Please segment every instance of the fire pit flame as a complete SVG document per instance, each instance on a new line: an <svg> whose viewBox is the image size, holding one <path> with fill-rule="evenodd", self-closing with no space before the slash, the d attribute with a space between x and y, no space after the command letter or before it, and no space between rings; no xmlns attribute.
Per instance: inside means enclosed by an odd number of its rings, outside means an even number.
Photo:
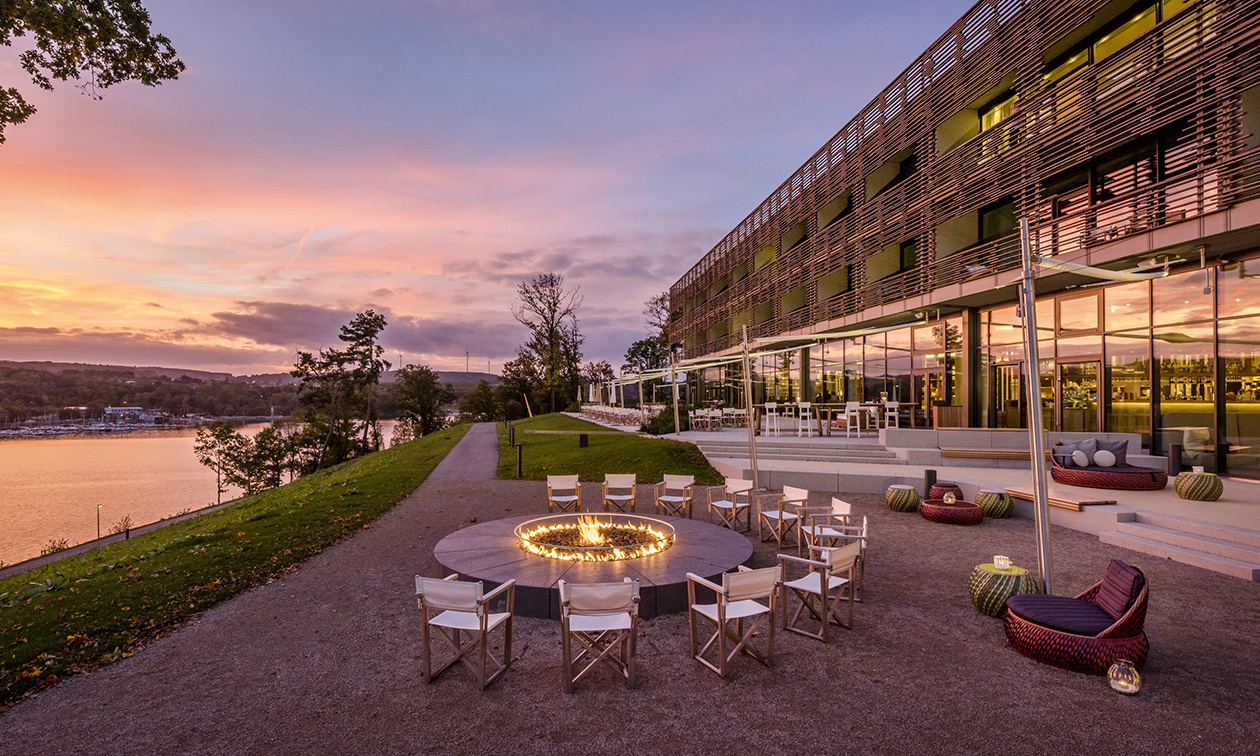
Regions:
<svg viewBox="0 0 1260 756"><path fill-rule="evenodd" d="M514 529L521 547L529 553L546 558L574 561L614 561L639 558L663 552L673 544L675 536L673 527L665 521L633 514L607 514L600 516L573 514L563 514L539 518L522 523Z"/></svg>

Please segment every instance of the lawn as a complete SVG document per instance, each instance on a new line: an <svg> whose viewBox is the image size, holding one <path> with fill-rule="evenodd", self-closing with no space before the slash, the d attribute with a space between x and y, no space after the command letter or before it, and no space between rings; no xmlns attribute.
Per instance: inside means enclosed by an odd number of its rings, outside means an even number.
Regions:
<svg viewBox="0 0 1260 756"><path fill-rule="evenodd" d="M233 596L298 568L302 561L364 527L413 492L462 437L470 426L459 426L337 466L243 500L237 504L115 544L105 546L0 581L0 711L27 692L53 683L62 677L130 656L142 643L167 634L186 619Z"/></svg>
<svg viewBox="0 0 1260 756"><path fill-rule="evenodd" d="M547 475L578 474L581 481L602 482L606 473L635 473L640 483L660 482L664 473L694 475L698 485L721 485L724 479L707 461L695 445L673 440L646 437L617 431L580 419L557 413L553 413L515 422L516 441L523 444L522 479L544 480ZM498 425L500 460L498 472L499 479L515 479L517 467L516 450L508 445L506 424ZM579 447L579 434L589 432L587 448ZM568 433L538 433L529 431L564 431Z"/></svg>

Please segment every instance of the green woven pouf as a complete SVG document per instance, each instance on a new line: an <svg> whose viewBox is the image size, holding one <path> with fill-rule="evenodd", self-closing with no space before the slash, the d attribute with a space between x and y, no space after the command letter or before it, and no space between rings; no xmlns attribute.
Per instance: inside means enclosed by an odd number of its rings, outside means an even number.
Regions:
<svg viewBox="0 0 1260 756"><path fill-rule="evenodd" d="M975 499L975 503L979 505L985 517L994 518L1010 518L1013 513L1013 503L1010 497L1003 489L981 489Z"/></svg>
<svg viewBox="0 0 1260 756"><path fill-rule="evenodd" d="M1216 474L1208 472L1182 472L1174 478L1174 490L1181 499L1196 501L1217 501L1223 493L1223 483Z"/></svg>
<svg viewBox="0 0 1260 756"><path fill-rule="evenodd" d="M976 567L971 574L968 582L969 594L973 603L979 611L989 616L1000 617L1004 615L1006 610L1006 600L1016 594L1041 593L1037 579L1024 569L1013 565L1005 570L999 570L991 562Z"/></svg>
<svg viewBox="0 0 1260 756"><path fill-rule="evenodd" d="M893 511L900 512L914 512L918 510L920 503L920 497L918 492L914 487L907 485L892 485L887 489L885 497L888 508Z"/></svg>

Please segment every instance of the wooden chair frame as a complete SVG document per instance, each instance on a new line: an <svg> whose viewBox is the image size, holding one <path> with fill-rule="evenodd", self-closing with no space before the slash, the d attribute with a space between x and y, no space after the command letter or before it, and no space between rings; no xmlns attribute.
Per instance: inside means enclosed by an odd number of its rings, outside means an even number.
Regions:
<svg viewBox="0 0 1260 756"><path fill-rule="evenodd" d="M796 526L799 519L798 509L807 505L809 494L808 490L785 486L782 493L773 493L758 496L758 537L763 543L771 539L764 535L765 530L769 529L771 538L775 539L778 549L783 549L783 540L787 535L796 533ZM776 498L775 505L767 510L765 503L767 498Z"/></svg>
<svg viewBox="0 0 1260 756"><path fill-rule="evenodd" d="M577 475L547 475L548 512L552 511L553 507L561 513L568 511L571 506L573 512L581 512L582 508L581 491L581 484ZM572 494L563 494L558 492L572 491Z"/></svg>
<svg viewBox="0 0 1260 756"><path fill-rule="evenodd" d="M635 474L606 474L602 491L604 512L611 511L610 507L623 512L635 512L635 502L637 490L637 480ZM620 493L610 493L610 491L623 491L628 489L628 494Z"/></svg>
<svg viewBox="0 0 1260 756"><path fill-rule="evenodd" d="M663 481L654 485L654 494L656 513L661 514L672 515L692 519L693 501L694 476L665 474ZM670 491L680 491L681 495L671 494Z"/></svg>
<svg viewBox="0 0 1260 756"><path fill-rule="evenodd" d="M782 554L778 557L785 576L781 584L781 605L783 629L827 642L831 623L852 629L853 621L857 565L860 553L860 544L855 543L838 548L811 547L811 560ZM786 579L789 564L806 565L810 570L804 577L793 580ZM789 590L796 595L800 602L790 620L787 614ZM819 630L811 632L798 625L804 619L819 623ZM848 603L847 623L840 615L841 603ZM802 614L807 611L810 616L802 618Z"/></svg>
<svg viewBox="0 0 1260 756"><path fill-rule="evenodd" d="M562 615L562 665L565 693L572 693L576 682L602 662L612 667L631 689L637 687L636 655L638 628L639 582L626 577L623 583L573 584L558 580ZM578 655L573 654L572 641L575 637L581 645ZM574 675L574 667L585 661L585 665Z"/></svg>
<svg viewBox="0 0 1260 756"><path fill-rule="evenodd" d="M836 497L832 497L831 505L827 507L798 507L797 534L798 557L803 557L805 548L814 545L831 545L822 543L841 535L842 531L837 529L849 525L852 512L852 505Z"/></svg>
<svg viewBox="0 0 1260 756"><path fill-rule="evenodd" d="M715 514L722 525L740 533L739 520L740 511L744 512L746 525L742 532L751 531L754 482L735 478L726 478L724 486L708 488L708 509L711 522ZM721 498L714 500L715 493L719 494Z"/></svg>
<svg viewBox="0 0 1260 756"><path fill-rule="evenodd" d="M462 662L476 677L482 690L505 673L512 661L511 648L515 580L509 580L483 596L483 583L460 583L453 574L441 580L416 576L416 595L422 626L422 674L425 682L430 683L458 662ZM436 636L452 647L455 656L433 671L432 627L438 629ZM488 652L489 634L500 626L504 627L504 646L501 660ZM490 611L491 602L501 596L505 597L506 613L494 613ZM441 586L446 582L455 582L460 588ZM433 610L440 610L440 614L429 616ZM495 671L487 674L492 663ZM476 661L468 659L475 653Z"/></svg>
<svg viewBox="0 0 1260 756"><path fill-rule="evenodd" d="M741 652L770 667L774 656L776 624L774 618L780 591L782 568L778 565L754 570L741 565L737 573L724 573L722 586L688 572L689 629L692 655L698 661L724 678L731 663ZM752 638L768 617L768 630L765 652L760 652L751 645ZM702 647L699 641L697 617L702 617L713 625L713 633ZM698 586L712 591L717 599L715 604L697 604L696 591ZM716 664L704 657L715 647L717 652ZM768 603L763 605L755 599L766 599Z"/></svg>

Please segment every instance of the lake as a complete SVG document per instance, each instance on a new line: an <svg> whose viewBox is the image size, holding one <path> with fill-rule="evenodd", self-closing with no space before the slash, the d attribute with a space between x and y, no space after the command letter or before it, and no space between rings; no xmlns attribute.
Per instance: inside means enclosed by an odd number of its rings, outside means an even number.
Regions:
<svg viewBox="0 0 1260 756"><path fill-rule="evenodd" d="M103 436L0 441L0 563L11 564L40 555L40 550L52 540L65 539L72 545L96 539L98 507L101 535L106 535L126 515L135 527L216 503L215 471L198 463L193 452L195 430L179 430ZM393 421L385 421L381 429L387 445L392 431ZM266 425L257 423L239 429L251 436ZM241 494L238 489L223 493L224 502Z"/></svg>

